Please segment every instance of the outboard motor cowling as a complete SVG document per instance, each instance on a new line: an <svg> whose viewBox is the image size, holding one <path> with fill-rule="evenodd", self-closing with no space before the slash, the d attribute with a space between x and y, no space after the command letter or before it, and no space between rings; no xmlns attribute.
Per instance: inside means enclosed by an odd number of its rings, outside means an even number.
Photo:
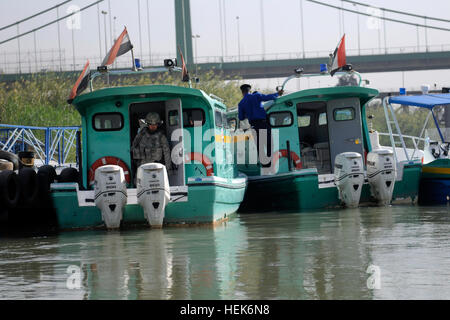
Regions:
<svg viewBox="0 0 450 320"><path fill-rule="evenodd" d="M148 163L140 166L137 171L137 194L138 204L143 208L145 216L152 228L162 228L165 212L165 208L170 200L170 189L166 167L159 163Z"/></svg>
<svg viewBox="0 0 450 320"><path fill-rule="evenodd" d="M106 165L98 168L95 172L94 191L95 189L95 204L101 211L103 220L108 229L115 229L119 228L123 215L123 209L127 202L127 193L125 176L122 167L115 165Z"/></svg>
<svg viewBox="0 0 450 320"><path fill-rule="evenodd" d="M394 159L393 151L385 149L380 149L369 152L367 156L367 175L371 190L371 194L379 204L384 205L390 204L394 188L396 176L396 167Z"/></svg>
<svg viewBox="0 0 450 320"><path fill-rule="evenodd" d="M335 183L338 189L339 195L339 199L348 207L357 207L359 204L362 187L364 183L364 176L362 160L362 156L356 152L344 152L336 156L334 165Z"/></svg>

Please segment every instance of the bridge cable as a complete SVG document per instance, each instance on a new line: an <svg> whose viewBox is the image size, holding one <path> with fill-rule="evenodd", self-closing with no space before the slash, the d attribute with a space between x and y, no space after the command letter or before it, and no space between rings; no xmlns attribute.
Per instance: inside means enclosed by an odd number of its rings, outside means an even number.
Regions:
<svg viewBox="0 0 450 320"><path fill-rule="evenodd" d="M394 22L404 24L410 25L418 27L422 27L430 29L434 29L444 31L450 31L450 28L438 27L434 26L430 26L422 24L416 23L400 20L390 18L374 16L374 15L353 10L340 7L324 3L319 1L313 0L305 0L307 1L324 6L357 14L366 16L371 17L375 17L382 20Z"/></svg>
<svg viewBox="0 0 450 320"><path fill-rule="evenodd" d="M52 21L39 27L33 29L24 33L18 35L2 41L1 40L0 45L13 40L34 32L44 28L57 22L65 19L71 16L87 9L99 3L105 1L103 0L99 0L95 2L82 8L78 11L75 11L69 14L58 19Z"/></svg>
<svg viewBox="0 0 450 320"><path fill-rule="evenodd" d="M427 19L427 20L431 20L445 22L450 22L450 20L439 18L424 16L416 14L399 11L386 8L378 7L363 3L349 0L341 0L341 1L353 4L361 5L362 6L374 8L379 9L383 11L399 14L410 16Z"/></svg>
<svg viewBox="0 0 450 320"><path fill-rule="evenodd" d="M24 19L18 21L4 27L2 27L1 26L0 31L7 29L16 25L22 23L38 16L45 13L57 8L67 3L73 1L71 0L67 0L63 2L52 7L37 13Z"/></svg>

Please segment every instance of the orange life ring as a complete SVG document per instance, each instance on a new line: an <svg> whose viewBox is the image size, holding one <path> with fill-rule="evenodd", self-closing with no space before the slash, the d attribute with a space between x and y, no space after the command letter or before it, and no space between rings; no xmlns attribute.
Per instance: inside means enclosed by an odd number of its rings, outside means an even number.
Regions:
<svg viewBox="0 0 450 320"><path fill-rule="evenodd" d="M214 172L213 165L209 158L202 154L203 153L194 152L189 153L191 154L186 154L185 156L185 160L186 162L197 161L202 163L202 164L205 168L207 172L207 176L214 176Z"/></svg>
<svg viewBox="0 0 450 320"><path fill-rule="evenodd" d="M283 157L288 158L288 151L285 149L284 149L277 151L273 156L273 165L275 165L278 160ZM290 156L295 165L295 168L298 169L302 169L302 165L300 157L293 151L291 151L290 154Z"/></svg>
<svg viewBox="0 0 450 320"><path fill-rule="evenodd" d="M95 179L95 170L100 167L106 165L117 165L119 166L123 169L126 182L129 183L131 182L131 178L130 171L128 167L124 161L116 157L110 156L106 156L98 159L92 164L88 173L88 179L89 185L93 184L93 183Z"/></svg>

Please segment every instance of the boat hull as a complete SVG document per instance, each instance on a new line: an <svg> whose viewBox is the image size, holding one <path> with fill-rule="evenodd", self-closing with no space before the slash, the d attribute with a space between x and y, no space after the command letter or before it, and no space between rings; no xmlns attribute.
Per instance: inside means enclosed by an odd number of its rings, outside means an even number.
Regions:
<svg viewBox="0 0 450 320"><path fill-rule="evenodd" d="M420 205L441 205L446 204L450 202L450 179L422 179L420 184L419 201L418 199Z"/></svg>
<svg viewBox="0 0 450 320"><path fill-rule="evenodd" d="M224 184L220 185L210 184L198 184L188 186L188 201L184 202L171 202L166 206L164 224L166 225L216 224L226 219L237 210L244 197L246 185L242 185ZM94 206L80 206L78 201L77 190L68 188L67 189L59 190L51 194L58 221L58 229L63 230L69 230L93 228L103 228L104 226L100 210ZM124 207L122 225L148 225L142 207L137 204L128 204Z"/></svg>
<svg viewBox="0 0 450 320"><path fill-rule="evenodd" d="M249 177L247 192L238 212L258 212L278 210L297 211L311 210L337 207L341 206L341 201L339 200L337 187L331 182L319 182L319 174L311 172L302 174L296 172L278 175L258 178L253 178ZM408 201L414 202L418 196L420 176L421 170L419 165L406 165L403 170L402 180L396 181L393 194L393 203ZM371 196L369 184L366 182L363 186L361 193L360 204L367 205L375 203Z"/></svg>
<svg viewBox="0 0 450 320"><path fill-rule="evenodd" d="M438 159L427 164L423 165L420 184L419 197L419 205L440 205L448 203L450 200L450 159Z"/></svg>

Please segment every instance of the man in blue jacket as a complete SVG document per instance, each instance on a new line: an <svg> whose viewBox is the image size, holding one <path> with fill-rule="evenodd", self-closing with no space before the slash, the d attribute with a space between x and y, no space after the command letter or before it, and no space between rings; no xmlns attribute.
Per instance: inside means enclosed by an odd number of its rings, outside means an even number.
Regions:
<svg viewBox="0 0 450 320"><path fill-rule="evenodd" d="M256 91L250 94L251 86L248 84L244 84L240 87L243 97L238 106L239 120L241 121L247 118L251 126L256 132L256 141L258 153L258 156L263 167L270 167L271 165L270 160L265 163L261 162L262 158L260 154L260 134L265 133L261 130L267 130L267 139L263 140L262 152L264 152L264 146L266 146L268 159L271 159L271 151L272 146L271 139L271 129L266 112L262 104L263 101L275 100L279 96L283 95L283 90L278 91L277 93L266 95L260 93Z"/></svg>

